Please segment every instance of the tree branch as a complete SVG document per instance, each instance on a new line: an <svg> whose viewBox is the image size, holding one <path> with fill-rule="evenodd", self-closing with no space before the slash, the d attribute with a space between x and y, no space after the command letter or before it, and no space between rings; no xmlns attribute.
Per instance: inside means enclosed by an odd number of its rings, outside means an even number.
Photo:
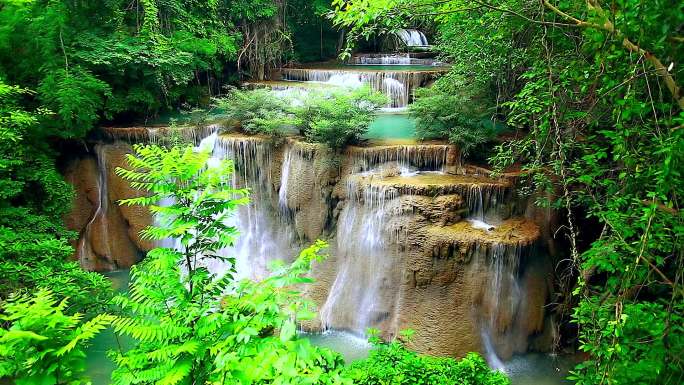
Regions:
<svg viewBox="0 0 684 385"><path fill-rule="evenodd" d="M587 0L587 7L591 10L596 12L598 16L604 20L603 24L597 24L584 21L576 18L564 12L550 3L548 0L541 0L544 6L553 12L573 22L578 26L586 28L593 28L606 31L610 33L623 38L622 44L628 51L636 53L644 57L656 69L656 73L663 78L665 84L680 108L684 110L684 98L681 94L681 89L676 83L673 77L666 66L655 56L631 41L618 29L617 30L609 18L605 16L605 12L600 5L597 0Z"/></svg>

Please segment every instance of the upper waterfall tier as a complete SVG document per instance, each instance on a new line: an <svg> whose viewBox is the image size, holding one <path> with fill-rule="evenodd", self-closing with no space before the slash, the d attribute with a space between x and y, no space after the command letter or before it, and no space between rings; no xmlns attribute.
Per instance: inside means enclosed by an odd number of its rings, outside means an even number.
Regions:
<svg viewBox="0 0 684 385"><path fill-rule="evenodd" d="M345 68L286 68L281 70L281 75L284 80L325 83L338 86L353 88L368 84L373 89L389 96L390 100L386 107L394 108L406 107L410 101L416 88L427 85L432 80L445 71L443 68L432 67L420 68L399 68L393 69L355 68L355 66L349 66Z"/></svg>
<svg viewBox="0 0 684 385"><path fill-rule="evenodd" d="M366 53L364 54L356 54L350 58L349 63L355 65L379 65L390 66L394 65L399 66L399 65L438 66L443 66L445 64L432 58L427 58L415 57L415 55L409 53L399 54L384 54Z"/></svg>
<svg viewBox="0 0 684 385"><path fill-rule="evenodd" d="M402 40L402 42L408 47L425 47L429 46L428 40L424 33L418 30L414 29L400 29L394 33Z"/></svg>

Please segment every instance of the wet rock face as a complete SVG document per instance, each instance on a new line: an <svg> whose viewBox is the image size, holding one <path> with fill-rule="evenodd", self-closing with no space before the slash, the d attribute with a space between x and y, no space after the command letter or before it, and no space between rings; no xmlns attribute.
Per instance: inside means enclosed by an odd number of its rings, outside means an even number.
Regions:
<svg viewBox="0 0 684 385"><path fill-rule="evenodd" d="M80 231L84 229L95 213L96 208L98 204L98 175L97 162L94 157L71 159L64 172L64 179L73 186L75 194L71 212L64 216L64 220L66 227L71 230ZM78 239L73 239L71 242L75 249L78 244Z"/></svg>
<svg viewBox="0 0 684 385"><path fill-rule="evenodd" d="M139 239L139 232L151 223L151 216L147 208L119 206L118 200L139 196L140 192L131 188L129 184L115 174L116 167L126 167L125 154L132 152L132 147L123 143L97 145L94 156L72 160L66 168L65 179L74 186L76 194L72 212L64 218L68 228L79 232L79 238L72 242L76 250L75 257L85 269L96 271L107 271L130 267L140 260L141 256L153 246L151 242Z"/></svg>
<svg viewBox="0 0 684 385"><path fill-rule="evenodd" d="M456 149L445 144L426 144L348 148L343 154L334 154L321 146L288 139L283 143L269 143L254 137L225 137L217 143L219 151L236 157L238 187L251 187L257 207L245 208L244 217L264 220L240 223L242 236L267 235L271 239L258 241L271 245L269 255L286 248L283 258L320 237L330 242L329 258L313 267L314 283L305 287L305 295L318 305L319 318L302 326L313 331L327 328L350 329L362 332L368 327L378 328L387 339L406 327L417 331L411 346L420 352L448 356L462 356L471 351L490 352L504 358L531 348L545 350L553 338L553 325L544 307L549 302L551 265L540 250L538 239L548 233L544 215L528 209L528 220L522 214L528 203L516 197L513 180L488 178L484 172L460 165ZM64 175L77 188L75 211L65 219L70 228L80 231L79 257L86 269L105 270L129 266L154 245L140 240L137 233L153 221L145 208L117 206L116 200L140 195L114 174L115 168L125 166L124 155L132 150L128 144L118 142L100 146L96 157L74 160ZM250 258L256 249L246 246L237 251ZM102 181L106 182L106 200L100 197Z"/></svg>
<svg viewBox="0 0 684 385"><path fill-rule="evenodd" d="M293 220L298 239L310 242L323 236L327 225L331 220L335 207L331 207L332 203L332 191L337 175L337 169L333 166L337 165L337 156L322 145L298 142L293 140L289 140L279 149L282 154L281 163L274 165L274 175L278 174L278 179L274 181L274 187L278 193L278 207L289 215Z"/></svg>

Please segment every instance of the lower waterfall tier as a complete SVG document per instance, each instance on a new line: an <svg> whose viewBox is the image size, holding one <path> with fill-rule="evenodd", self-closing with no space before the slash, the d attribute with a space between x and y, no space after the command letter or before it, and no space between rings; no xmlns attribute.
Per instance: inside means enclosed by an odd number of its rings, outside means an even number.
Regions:
<svg viewBox="0 0 684 385"><path fill-rule="evenodd" d="M243 237L236 248L223 251L236 259L245 276L262 277L269 258L290 259L303 246L320 237L330 243L330 258L314 267L312 275L316 282L306 287L304 293L319 306L319 318L302 326L308 330L344 329L362 332L369 327L379 328L387 338L408 327L417 331L411 346L419 351L440 355L461 356L470 351L482 351L506 357L529 348L549 349L552 324L544 309L549 297L551 264L537 246L541 224L525 218L526 201L515 194L513 181L465 173L469 168L459 164L457 148L441 143L350 148L340 155L316 144L306 143L291 138L278 142L264 138L235 135L218 137L215 133L202 139L202 146L213 150L213 157L233 159L236 167L235 184L252 190L252 204L236 213L235 219ZM132 147L122 141L100 145L91 157L73 160L65 176L77 189L77 208L67 220L69 227L80 232L77 255L86 269L103 270L129 266L154 245L141 241L136 233L152 222L149 213L116 206L116 201L137 194L113 173L116 167L125 167L124 156Z"/></svg>

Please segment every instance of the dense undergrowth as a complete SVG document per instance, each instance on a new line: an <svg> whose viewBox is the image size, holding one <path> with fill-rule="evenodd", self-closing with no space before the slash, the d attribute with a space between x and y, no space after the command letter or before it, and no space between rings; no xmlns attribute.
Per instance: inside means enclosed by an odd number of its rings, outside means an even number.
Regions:
<svg viewBox="0 0 684 385"><path fill-rule="evenodd" d="M407 349L401 341L395 340L387 343L378 338L378 332L371 330L369 340L374 346L370 353L368 358L353 363L343 370L343 374L353 380L355 384L364 385L381 385L385 384L404 385L509 385L510 381L503 373L491 370L482 357L475 353L471 353L459 360L443 357L435 357L418 354ZM413 331L409 329L401 332L403 340L410 340Z"/></svg>
<svg viewBox="0 0 684 385"><path fill-rule="evenodd" d="M278 137L290 132L299 132L307 141L322 143L335 150L339 150L346 145L357 142L367 130L379 108L387 102L386 96L373 90L368 86L352 89L333 89L307 90L303 94L284 97L276 95L273 91L265 89L247 90L233 90L226 98L216 99L216 108L220 113L226 127L236 129L248 134L260 134Z"/></svg>

